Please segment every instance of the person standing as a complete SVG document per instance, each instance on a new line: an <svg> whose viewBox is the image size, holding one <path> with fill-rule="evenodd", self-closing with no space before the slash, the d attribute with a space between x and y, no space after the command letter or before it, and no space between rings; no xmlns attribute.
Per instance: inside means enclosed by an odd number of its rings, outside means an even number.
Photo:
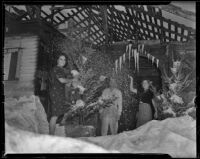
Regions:
<svg viewBox="0 0 200 159"><path fill-rule="evenodd" d="M112 135L117 134L118 130L118 121L120 118L122 111L122 94L120 90L118 88L117 90L117 85L115 80L111 78L109 82L109 88L106 88L103 92L100 98L99 99L99 103L102 104L103 102L103 100L109 100L109 99L113 100L112 104L110 104L110 106L103 108L100 109L101 129L101 135L103 136L107 135L109 127L110 127L111 133Z"/></svg>
<svg viewBox="0 0 200 159"><path fill-rule="evenodd" d="M154 95L156 91L154 86L153 86L151 81L147 80L143 80L142 83L143 92L137 96L139 96L139 108L137 114L137 119L136 128L152 120L156 115L157 111L152 102ZM137 89L133 88L133 79L134 78L130 77L131 80L130 85L130 91L137 94L138 93Z"/></svg>
<svg viewBox="0 0 200 159"><path fill-rule="evenodd" d="M152 99L154 98L154 94L150 87L152 87L151 82L148 80L143 80L142 83L143 92L140 94L140 98L139 109L137 122L136 127L138 127L145 124L146 123L152 120L154 116L155 110L155 109L152 103Z"/></svg>
<svg viewBox="0 0 200 159"><path fill-rule="evenodd" d="M56 62L57 62L56 66L54 67L53 68L50 74L50 92L51 108L52 112L50 122L50 134L53 135L54 135L55 132L56 122L58 118L58 116L62 115L67 109L65 102L66 102L65 91L65 85L68 84L68 85L73 81L70 79L68 79L70 75L66 74L64 67L67 65L67 58L65 54L60 54L58 57Z"/></svg>

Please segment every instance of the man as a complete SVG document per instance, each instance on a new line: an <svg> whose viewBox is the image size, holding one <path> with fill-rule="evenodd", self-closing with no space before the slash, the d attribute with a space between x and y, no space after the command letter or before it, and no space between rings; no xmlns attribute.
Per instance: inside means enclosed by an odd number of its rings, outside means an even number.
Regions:
<svg viewBox="0 0 200 159"><path fill-rule="evenodd" d="M109 106L105 108L101 108L100 110L101 128L101 135L103 136L107 135L108 131L109 126L110 127L111 133L112 135L117 134L118 128L118 121L120 118L122 110L122 95L121 91L117 89L117 85L115 80L111 78L109 82L109 88L107 88L103 91L102 95L99 99L99 103L102 104L103 104L103 100L112 99L113 99L113 103L111 104L109 104Z"/></svg>

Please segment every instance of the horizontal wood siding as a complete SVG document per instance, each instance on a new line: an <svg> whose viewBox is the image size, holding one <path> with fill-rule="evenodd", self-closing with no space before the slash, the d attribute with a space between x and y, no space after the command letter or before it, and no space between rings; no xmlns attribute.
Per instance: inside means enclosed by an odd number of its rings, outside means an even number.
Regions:
<svg viewBox="0 0 200 159"><path fill-rule="evenodd" d="M20 81L34 80L34 78L36 70L37 63L37 59L38 43L37 45L38 40L37 37L25 37L27 38L22 38L21 42L23 50L23 53L21 61L20 77Z"/></svg>
<svg viewBox="0 0 200 159"><path fill-rule="evenodd" d="M35 74L37 66L37 62L38 44L38 37L33 35L27 36L29 35L25 36L21 35L23 36L13 36L7 37L6 36L4 45L5 53L6 57L10 55L6 55L6 49L13 48L21 48L21 49L18 53L18 62L16 72L16 77L20 80L12 81L4 81L4 93L6 97L17 97L25 95L30 95L34 94L34 84ZM3 64L6 65L6 64L7 63Z"/></svg>

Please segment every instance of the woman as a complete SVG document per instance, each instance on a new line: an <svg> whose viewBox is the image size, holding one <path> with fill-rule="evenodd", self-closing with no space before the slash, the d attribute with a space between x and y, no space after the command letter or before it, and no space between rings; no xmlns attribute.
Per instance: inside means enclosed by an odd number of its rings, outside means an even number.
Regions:
<svg viewBox="0 0 200 159"><path fill-rule="evenodd" d="M66 98L65 97L65 84L69 84L68 85L72 82L71 81L70 79L66 79L70 76L65 73L65 69L64 68L67 63L66 61L67 59L65 55L66 54L60 54L57 59L57 64L52 70L50 76L50 93L52 116L50 120L50 134L54 135L56 123L58 116L62 115L67 109L67 108L65 105Z"/></svg>
<svg viewBox="0 0 200 159"><path fill-rule="evenodd" d="M137 120L136 127L138 127L153 119L154 114L156 109L155 109L153 104L152 103L152 99L154 98L155 88L154 88L149 80L143 80L142 83L143 90L144 90L140 96L139 94L140 101L139 106L139 110L137 114ZM130 86L130 91L134 93L137 93L137 89L133 88L133 78L130 76L129 78L131 79Z"/></svg>
<svg viewBox="0 0 200 159"><path fill-rule="evenodd" d="M151 82L148 80L143 80L142 83L143 92L142 93L140 96L140 100L139 107L138 117L136 127L138 127L152 120L154 115L155 111L154 107L152 103L152 98L153 100L154 94L152 88Z"/></svg>

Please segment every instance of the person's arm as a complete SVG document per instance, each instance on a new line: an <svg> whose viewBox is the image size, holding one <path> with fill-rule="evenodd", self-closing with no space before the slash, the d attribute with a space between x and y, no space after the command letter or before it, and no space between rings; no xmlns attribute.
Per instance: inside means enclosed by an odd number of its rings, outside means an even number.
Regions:
<svg viewBox="0 0 200 159"><path fill-rule="evenodd" d="M157 118L158 116L158 114L157 105L154 99L152 99L152 104L154 108L155 112L156 113L152 115L154 115L154 118Z"/></svg>
<svg viewBox="0 0 200 159"><path fill-rule="evenodd" d="M133 88L133 77L129 76L131 80L130 85L130 91L137 94L137 89Z"/></svg>
<svg viewBox="0 0 200 159"><path fill-rule="evenodd" d="M118 95L118 115L121 116L122 110L122 94L119 90Z"/></svg>
<svg viewBox="0 0 200 159"><path fill-rule="evenodd" d="M101 105L103 103L103 99L106 97L104 97L105 95L105 91L106 91L105 89L102 93L102 94L98 99L98 101Z"/></svg>
<svg viewBox="0 0 200 159"><path fill-rule="evenodd" d="M58 78L58 80L62 83L67 84L71 84L72 80L64 78Z"/></svg>

